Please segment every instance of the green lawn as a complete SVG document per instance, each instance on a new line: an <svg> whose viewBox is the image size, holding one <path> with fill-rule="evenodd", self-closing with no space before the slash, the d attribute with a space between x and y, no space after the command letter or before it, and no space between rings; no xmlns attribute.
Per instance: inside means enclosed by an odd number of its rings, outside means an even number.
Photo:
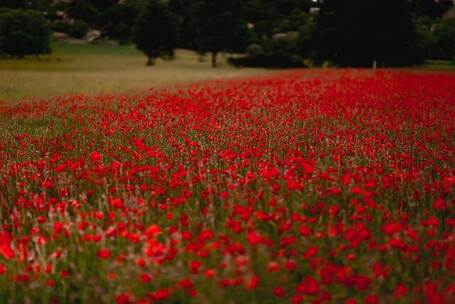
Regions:
<svg viewBox="0 0 455 304"><path fill-rule="evenodd" d="M420 68L429 70L448 71L455 71L455 64L452 62L444 60L426 60L424 64L418 68Z"/></svg>
<svg viewBox="0 0 455 304"><path fill-rule="evenodd" d="M21 60L11 59L0 59L0 100L15 100L23 98L45 98L60 95L82 93L87 94L128 92L182 83L223 78L247 76L266 72L262 69L239 69L228 66L224 59L220 57L221 65L218 69L212 69L208 60L201 62L195 52L184 50L177 50L176 59L172 61L158 60L157 65L153 67L145 66L146 58L131 45L123 46L97 45L85 44L75 45L56 43L53 46L53 55L42 56L38 59L32 57Z"/></svg>

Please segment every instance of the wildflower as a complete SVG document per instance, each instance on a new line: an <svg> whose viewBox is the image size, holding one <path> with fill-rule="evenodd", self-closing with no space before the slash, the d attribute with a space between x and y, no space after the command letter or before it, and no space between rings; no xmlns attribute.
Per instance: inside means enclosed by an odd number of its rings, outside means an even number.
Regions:
<svg viewBox="0 0 455 304"><path fill-rule="evenodd" d="M98 163L101 159L102 158L101 154L97 151L93 151L90 155L90 160L94 163Z"/></svg>
<svg viewBox="0 0 455 304"><path fill-rule="evenodd" d="M99 250L97 254L98 258L103 259L108 259L110 258L112 254L110 250L103 248Z"/></svg>
<svg viewBox="0 0 455 304"><path fill-rule="evenodd" d="M297 286L296 290L297 292L302 293L306 295L314 295L318 294L320 290L318 281L313 278L313 277L308 276L304 278L304 280Z"/></svg>
<svg viewBox="0 0 455 304"><path fill-rule="evenodd" d="M12 239L12 237L10 233L6 232L0 232L0 255L4 257L5 259L10 260L14 258L15 254L11 247Z"/></svg>
<svg viewBox="0 0 455 304"><path fill-rule="evenodd" d="M276 287L274 288L273 289L273 293L276 297L280 298L285 296L285 292L284 288L280 287Z"/></svg>

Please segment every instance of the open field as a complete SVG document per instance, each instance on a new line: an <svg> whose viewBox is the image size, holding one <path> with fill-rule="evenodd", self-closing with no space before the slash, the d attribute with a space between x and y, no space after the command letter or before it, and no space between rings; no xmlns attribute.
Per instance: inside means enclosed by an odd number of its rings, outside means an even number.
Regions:
<svg viewBox="0 0 455 304"><path fill-rule="evenodd" d="M146 58L132 46L84 45L71 45L58 43L53 45L54 54L47 56L43 56L38 60L33 57L23 60L0 59L0 99L12 100L24 97L43 98L68 94L77 94L82 92L88 94L125 92L140 90L172 84L233 77L241 77L263 73L262 69L238 69L227 66L221 57L222 66L217 69L212 69L208 61L202 62L198 61L198 56L192 51L178 50L174 61L168 61L158 60L157 66L148 68L145 64Z"/></svg>
<svg viewBox="0 0 455 304"><path fill-rule="evenodd" d="M82 93L90 95L108 93L136 93L140 91L172 85L173 86L184 83L218 79L243 77L270 73L266 70L257 68L238 68L230 67L222 56L220 56L221 67L216 69L211 68L207 58L204 62L200 61L198 55L191 51L185 50L178 50L176 54L176 60L168 61L159 59L156 67L146 67L145 62L145 56L131 45L123 46L53 43L53 55L42 56L38 59L29 56L26 60L0 59L0 100L17 101L23 98L30 99L39 99L57 96L78 94ZM429 61L425 64L415 69L420 70L432 70L455 71L455 66L445 61Z"/></svg>
<svg viewBox="0 0 455 304"><path fill-rule="evenodd" d="M0 303L94 303L132 304L137 303L262 303L367 303L455 303L455 74L414 71L329 70L297 71L241 80L229 80L166 91L155 90L144 96L121 95L79 96L14 104L0 103Z"/></svg>

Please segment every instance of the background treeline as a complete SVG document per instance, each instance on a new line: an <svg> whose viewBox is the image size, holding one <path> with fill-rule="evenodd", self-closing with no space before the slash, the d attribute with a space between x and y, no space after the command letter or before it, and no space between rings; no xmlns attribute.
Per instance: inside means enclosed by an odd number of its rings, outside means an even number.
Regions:
<svg viewBox="0 0 455 304"><path fill-rule="evenodd" d="M0 0L0 54L16 56L49 52L50 32L63 33L74 38L109 39L122 43L134 43L148 56L148 64L153 64L159 56L172 57L174 48L193 49L201 54L210 53L212 66L216 66L218 54L223 53L237 54L231 57L230 62L237 65L276 67L295 67L308 65L371 66L375 61L378 66L399 66L415 64L427 59L455 60L455 18L453 0L222 0ZM40 38L34 38L36 46L32 47L31 38L39 34Z"/></svg>

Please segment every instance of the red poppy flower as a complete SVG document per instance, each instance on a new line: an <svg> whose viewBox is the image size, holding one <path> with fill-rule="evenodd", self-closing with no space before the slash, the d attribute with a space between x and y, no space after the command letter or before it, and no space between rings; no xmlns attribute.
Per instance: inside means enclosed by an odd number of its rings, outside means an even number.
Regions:
<svg viewBox="0 0 455 304"><path fill-rule="evenodd" d="M5 259L10 260L14 258L15 254L11 247L12 239L12 237L10 233L6 232L0 232L0 255L4 257Z"/></svg>

